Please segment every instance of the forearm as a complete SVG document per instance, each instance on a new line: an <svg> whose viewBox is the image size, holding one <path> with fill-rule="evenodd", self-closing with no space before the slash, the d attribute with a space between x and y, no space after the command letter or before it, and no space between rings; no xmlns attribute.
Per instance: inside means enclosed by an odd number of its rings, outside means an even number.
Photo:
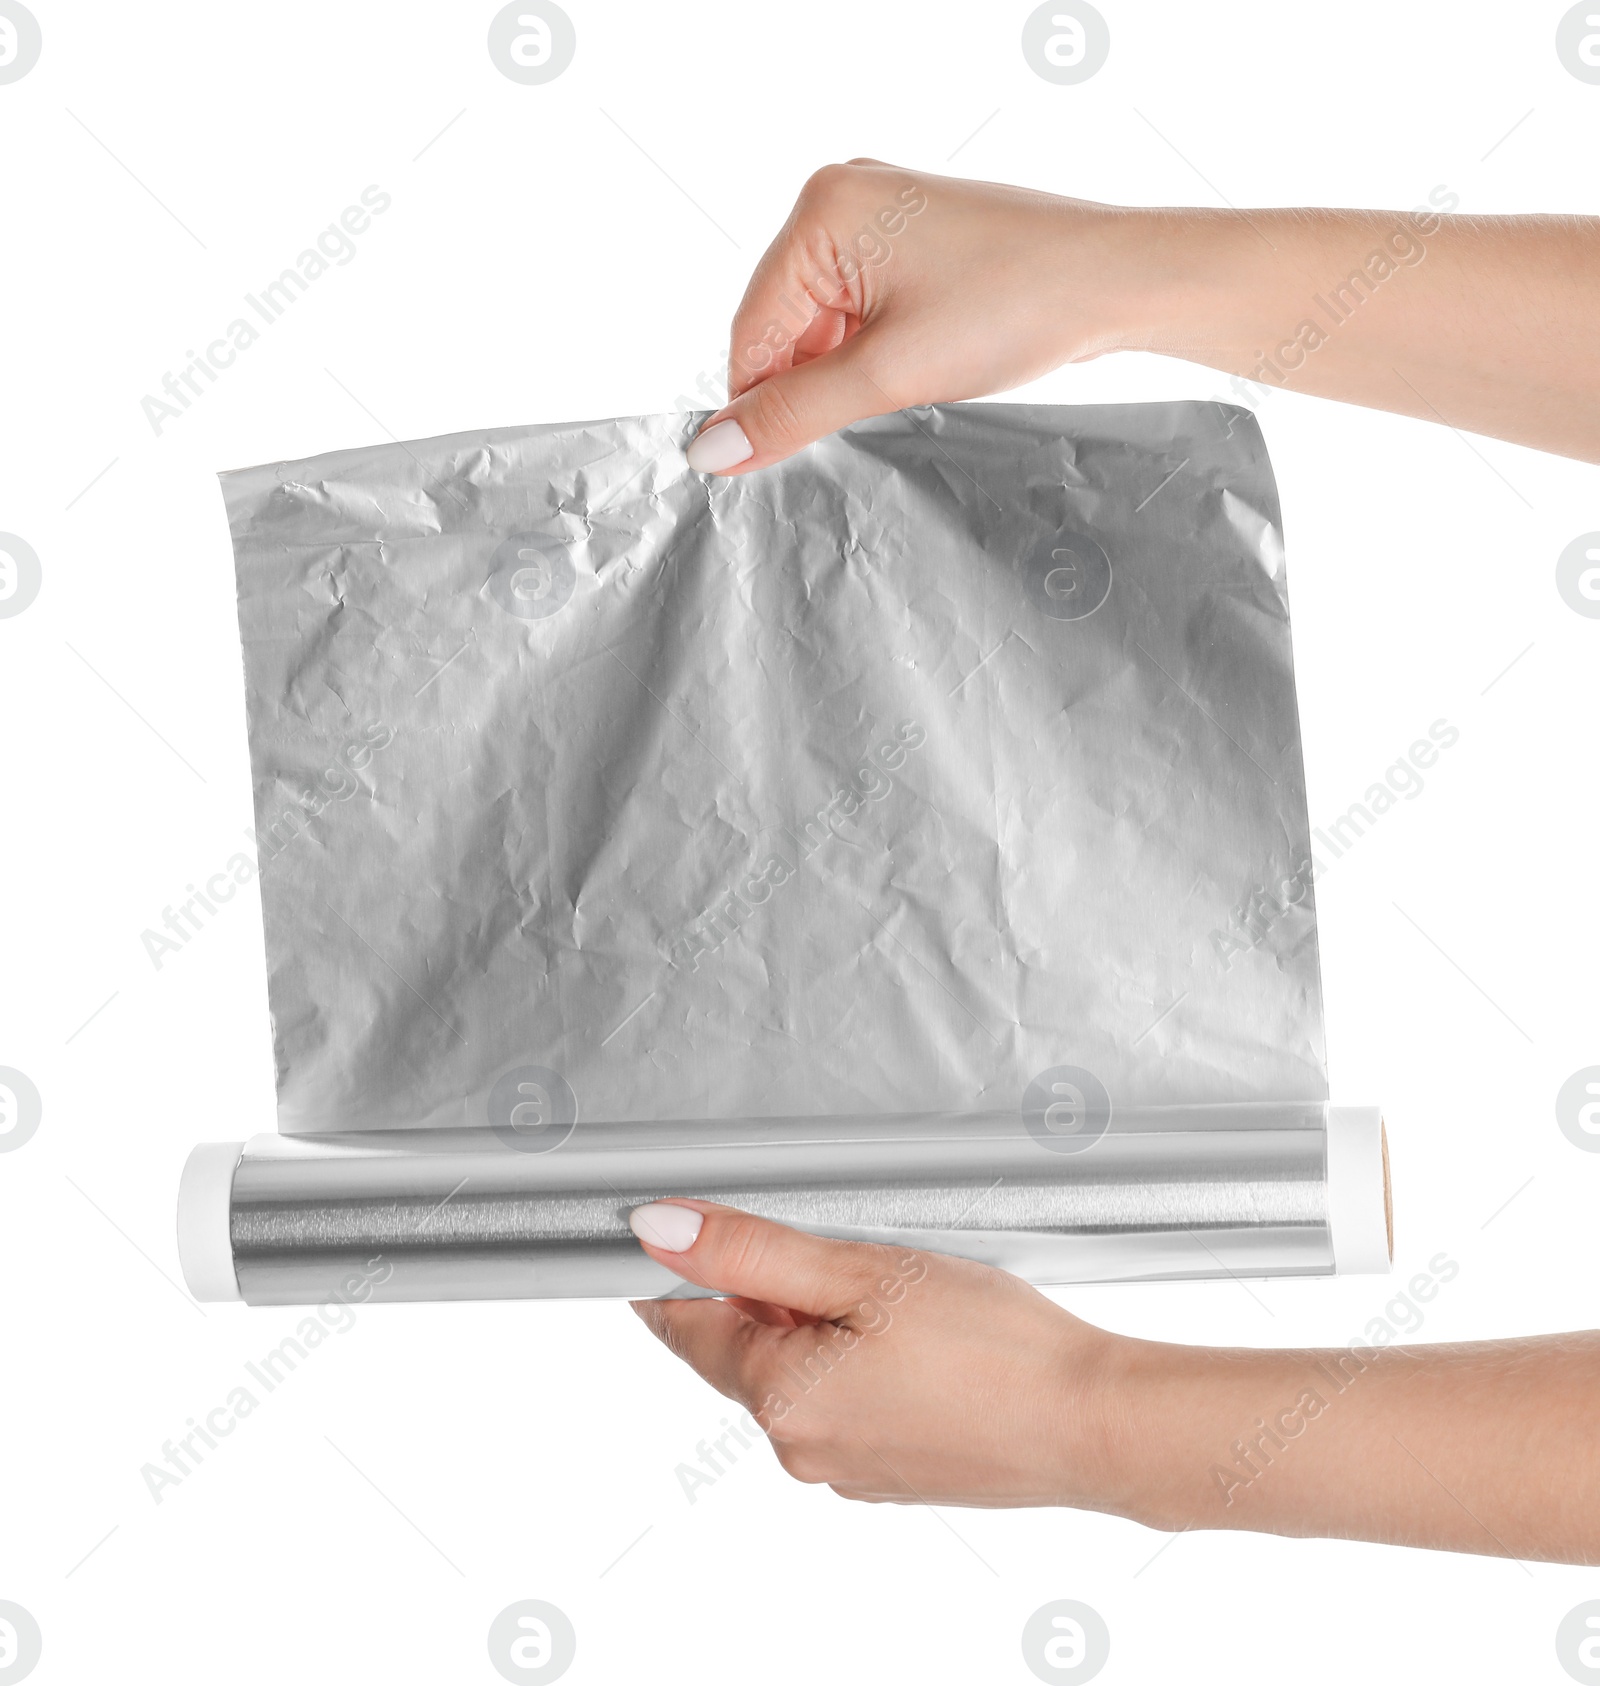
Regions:
<svg viewBox="0 0 1600 1686"><path fill-rule="evenodd" d="M1183 357L1256 382L1381 408L1598 462L1600 456L1600 227L1597 218L1439 216L1425 212L1286 210L1109 210L1106 238L1113 255L1101 304L1108 344ZM1062 215L1062 238L1084 225L1080 206Z"/></svg>
<svg viewBox="0 0 1600 1686"><path fill-rule="evenodd" d="M1578 1333L1512 1341L1405 1348L1293 1351L1219 1350L1120 1341L1108 1371L1105 1457L1113 1508L1162 1529L1241 1528L1292 1535L1345 1537L1526 1558L1600 1563L1600 1437L1593 1408L1600 1393L1600 1334Z"/></svg>
<svg viewBox="0 0 1600 1686"><path fill-rule="evenodd" d="M1021 386L1059 365L1119 350L1148 350L1207 364L1244 380L1362 404L1600 462L1600 217L1440 215L1433 211L1129 209L857 160L816 172L758 267L732 324L730 401L689 449L690 467L709 473L756 473L832 430L889 409L972 398Z"/></svg>

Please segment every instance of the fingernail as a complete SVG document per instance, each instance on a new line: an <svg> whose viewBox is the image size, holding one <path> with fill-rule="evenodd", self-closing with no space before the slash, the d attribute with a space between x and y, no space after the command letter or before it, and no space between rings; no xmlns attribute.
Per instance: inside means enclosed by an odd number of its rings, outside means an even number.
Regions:
<svg viewBox="0 0 1600 1686"><path fill-rule="evenodd" d="M753 455L753 449L737 419L728 418L702 431L689 446L686 454L689 467L699 473L715 473L739 464Z"/></svg>
<svg viewBox="0 0 1600 1686"><path fill-rule="evenodd" d="M637 1237L660 1250L675 1253L686 1251L695 1241L703 1225L703 1215L689 1207L665 1202L659 1202L632 1210L629 1219L630 1226Z"/></svg>

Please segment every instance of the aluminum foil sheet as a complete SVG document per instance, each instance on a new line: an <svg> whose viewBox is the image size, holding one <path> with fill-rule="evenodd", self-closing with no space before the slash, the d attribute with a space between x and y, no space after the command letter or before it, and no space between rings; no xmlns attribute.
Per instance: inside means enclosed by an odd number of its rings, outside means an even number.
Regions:
<svg viewBox="0 0 1600 1686"><path fill-rule="evenodd" d="M490 1206L456 1195L450 1222L485 1223L484 1246L543 1248L542 1292L637 1291L642 1256L620 1229L629 1199L710 1190L809 1227L980 1237L1228 1231L1210 1270L1168 1269L1169 1255L1011 1245L1012 1266L1043 1280L1237 1270L1234 1234L1254 1228L1263 1269L1330 1269L1319 1173L1328 1093L1309 841L1277 494L1255 418L1218 402L1077 408L968 404L917 409L860 423L765 472L722 480L691 473L682 453L703 417L676 415L509 429L361 448L222 476L236 558L279 1109L282 1147L245 1153L238 1190L292 1186L284 1213L236 1195L234 1243L240 1283L286 1282L334 1220L317 1187L344 1202L351 1246L378 1245L361 1227L410 1178L420 1199L461 1160ZM1083 1204L1093 1186L1189 1191L1165 1216ZM753 1173L747 1139L811 1144L769 1184ZM892 1141L891 1166L850 1180L858 1128ZM954 1139L1006 1169L953 1176L944 1157ZM1006 1191L954 1224L951 1207L998 1177ZM463 1292L506 1292L474 1264L451 1277ZM451 1292L417 1263L407 1298ZM1263 1125L1260 1103L1290 1109L1299 1123ZM1131 1150L1149 1182L1117 1183ZM529 1188L566 1203L535 1215Z"/></svg>

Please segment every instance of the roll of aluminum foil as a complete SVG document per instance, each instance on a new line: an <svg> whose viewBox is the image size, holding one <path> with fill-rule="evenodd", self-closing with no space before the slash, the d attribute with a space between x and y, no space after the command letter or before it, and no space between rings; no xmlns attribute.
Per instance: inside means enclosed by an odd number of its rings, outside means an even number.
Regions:
<svg viewBox="0 0 1600 1686"><path fill-rule="evenodd" d="M211 1154L234 1293L269 1302L311 1293L333 1265L383 1257L391 1298L680 1291L628 1239L627 1202L698 1192L832 1233L871 1233L991 1258L1040 1281L1327 1269L1344 1264L1329 1206L1330 1122L1312 876L1277 493L1250 414L1215 403L1102 407L934 406L860 423L765 472L722 480L692 474L682 452L700 417L645 417L377 445L223 476L237 571L256 820L247 866L260 875L282 1138ZM1384 1197L1364 1122L1368 1219ZM406 1229L429 1200L440 1207L426 1238Z"/></svg>
<svg viewBox="0 0 1600 1686"><path fill-rule="evenodd" d="M1247 1106L1142 1109L1057 1132L1044 1119L1005 1114L580 1125L553 1151L536 1137L523 1144L488 1130L364 1133L310 1140L269 1135L218 1151L228 1191L208 1211L241 1297L253 1304L313 1303L336 1297L381 1300L692 1295L703 1291L647 1258L628 1230L628 1211L665 1191L724 1202L817 1233L968 1256L1045 1283L1324 1272L1385 1253L1378 1119L1370 1110L1259 1103Z"/></svg>

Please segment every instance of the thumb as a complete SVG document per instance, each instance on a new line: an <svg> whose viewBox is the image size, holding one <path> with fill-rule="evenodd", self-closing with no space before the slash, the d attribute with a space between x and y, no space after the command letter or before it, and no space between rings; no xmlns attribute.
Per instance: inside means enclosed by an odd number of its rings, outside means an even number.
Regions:
<svg viewBox="0 0 1600 1686"><path fill-rule="evenodd" d="M844 1321L869 1302L878 1283L892 1271L892 1250L875 1245L816 1237L734 1209L699 1200L660 1201L633 1210L629 1226L651 1256L684 1279L712 1291L770 1303L830 1321Z"/></svg>
<svg viewBox="0 0 1600 1686"><path fill-rule="evenodd" d="M900 407L871 376L865 352L871 352L874 336L869 328L819 357L777 373L748 389L709 419L687 450L688 467L697 472L722 475L743 474L775 463L852 421L889 412Z"/></svg>

